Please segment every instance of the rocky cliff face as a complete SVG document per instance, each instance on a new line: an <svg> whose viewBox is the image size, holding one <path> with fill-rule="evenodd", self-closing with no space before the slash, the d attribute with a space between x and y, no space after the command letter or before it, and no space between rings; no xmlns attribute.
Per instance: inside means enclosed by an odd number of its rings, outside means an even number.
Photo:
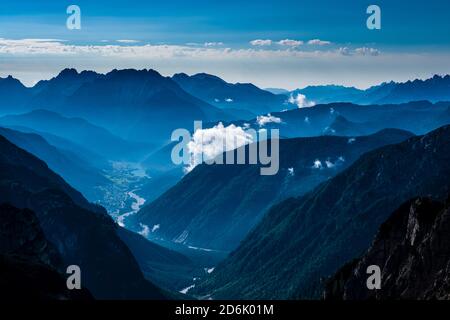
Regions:
<svg viewBox="0 0 450 320"><path fill-rule="evenodd" d="M58 270L62 271L61 266L61 258L52 244L47 241L36 217L32 211L25 209L19 209L6 204L0 204L0 300L55 300L90 299L91 295L84 289L80 291L71 291L67 289L65 279Z"/></svg>
<svg viewBox="0 0 450 320"><path fill-rule="evenodd" d="M371 247L363 257L348 264L335 274L327 284L324 295L325 299L336 300L357 300L376 299L380 300L399 299L418 299L422 300L435 299L450 299L450 195L446 203L436 202L427 198L416 198L402 205L380 228ZM381 269L381 290L368 290L366 283L368 276L366 268L371 265L378 265Z"/></svg>

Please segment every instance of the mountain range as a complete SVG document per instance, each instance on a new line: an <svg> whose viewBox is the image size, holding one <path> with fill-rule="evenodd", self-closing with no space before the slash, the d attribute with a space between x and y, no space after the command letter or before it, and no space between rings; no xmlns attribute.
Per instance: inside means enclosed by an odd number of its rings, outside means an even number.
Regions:
<svg viewBox="0 0 450 320"><path fill-rule="evenodd" d="M128 226L138 230L142 224L154 230L149 236L155 238L162 238L196 247L228 251L235 249L248 232L260 221L264 212L274 204L291 196L299 196L309 191L322 182L334 176L357 160L363 153L387 144L397 143L412 137L411 133L399 130L392 129L381 131L372 135L355 138L326 136L309 138L280 139L280 168L278 174L271 176L260 176L260 165L199 165L178 183L153 202L143 207L140 212L128 219ZM244 146L245 152L248 153L248 146Z"/></svg>
<svg viewBox="0 0 450 320"><path fill-rule="evenodd" d="M0 103L0 114L24 113L39 109L43 109L55 112L67 117L80 117L96 125L104 128L126 140L154 143L161 146L169 142L171 132L178 128L191 128L195 119L207 122L249 120L261 115L293 109L297 107L288 97L302 94L317 104L343 102L368 105L408 103L412 101L425 100L435 103L450 100L449 91L450 76L438 76L425 80L416 80L403 83L386 83L363 90L338 86L324 86L308 87L285 94L275 94L257 87L252 84L229 83L215 76L202 73L190 76L182 73L167 78L153 70L114 70L105 74L88 71L79 72L74 69L64 69L60 74L49 80L44 80L29 88L22 85L18 80L11 77L0 79L0 93L4 92L4 98ZM344 115L350 122L355 120Z"/></svg>
<svg viewBox="0 0 450 320"><path fill-rule="evenodd" d="M397 104L425 100L435 103L441 101L450 101L450 75L441 76L437 75L429 79L422 80L418 79L408 81L403 83L390 82L371 87L365 90L354 88L334 85L310 86L292 91L288 94L295 96L299 94L303 95L310 101L319 104L338 102L345 102L359 104Z"/></svg>
<svg viewBox="0 0 450 320"><path fill-rule="evenodd" d="M240 119L250 119L258 115L276 111L281 111L287 108L286 97L282 95L277 95L265 90L263 90L250 83L237 83L235 84L229 83L218 77L210 74L201 73L190 76L184 73L174 74L172 78L183 89L187 92L217 107L231 112Z"/></svg>
<svg viewBox="0 0 450 320"><path fill-rule="evenodd" d="M22 94L17 96L28 97L24 104L20 99L15 109L13 104L14 100L0 103L0 113L22 110L24 112L39 109L43 109L55 112L67 117L80 117L105 128L125 139L149 142L159 142L168 140L172 131L177 128L191 127L194 120L210 121L220 119L229 120L233 118L221 110L191 95L183 90L172 79L162 76L154 70L114 70L106 74L98 74L94 72L85 71L80 73L73 69L65 69L57 76L49 80L41 81L31 88L21 88ZM18 86L14 79L6 78L0 84L6 82L4 87Z"/></svg>
<svg viewBox="0 0 450 320"><path fill-rule="evenodd" d="M434 199L444 201L450 190L450 154L449 150L450 126L445 126L423 136L413 137L401 143L382 147L365 154L348 168L333 178L323 183L302 197L288 199L272 207L262 220L249 234L237 249L213 271L210 277L197 286L192 293L204 297L235 299L281 299L320 298L324 286L323 279L332 275L344 264L360 256L369 248L371 241L379 227L397 207L409 199L419 196L430 196Z"/></svg>
<svg viewBox="0 0 450 320"><path fill-rule="evenodd" d="M322 104L311 107L299 108L282 112L276 112L247 121L242 121L225 122L224 125L234 124L241 127L252 128L256 130L265 129L278 129L281 137L308 137L324 135L352 135L371 134L386 128L395 128L409 131L418 134L424 134L439 127L450 123L450 102L431 103L427 101L416 101L402 104L368 105L358 105L350 103L338 103ZM209 124L204 127L210 127L214 124Z"/></svg>
<svg viewBox="0 0 450 320"><path fill-rule="evenodd" d="M105 74L66 68L55 77L27 88L14 77L0 78L0 243L0 296L5 299L81 300L102 299L320 299L448 299L448 198L450 187L450 76L435 76L431 79L386 83L363 90L338 86L314 86L289 92L281 89L263 90L249 83L230 83L216 76L203 73L192 75L181 73L168 78L153 70L114 70ZM203 120L203 128L234 125L239 129L280 130L280 168L276 176L260 176L261 165L214 165L200 164L187 174L183 167L172 163L171 152L175 143L170 141L172 130L182 128L192 132L194 120ZM368 292L364 287L365 268L371 264L382 266L383 290ZM81 266L83 291L71 292L65 286L67 265ZM240 147L247 155L250 146ZM237 149L224 154L235 155Z"/></svg>

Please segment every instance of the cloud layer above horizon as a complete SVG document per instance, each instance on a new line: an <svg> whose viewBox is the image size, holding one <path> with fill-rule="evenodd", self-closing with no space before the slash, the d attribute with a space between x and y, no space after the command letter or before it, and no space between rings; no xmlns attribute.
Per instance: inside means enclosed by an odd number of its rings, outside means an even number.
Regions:
<svg viewBox="0 0 450 320"><path fill-rule="evenodd" d="M230 82L250 82L262 87L293 89L307 85L336 84L364 88L386 81L402 81L418 78L428 78L435 74L450 74L450 23L448 17L450 3L439 0L428 0L425 6L423 1L412 0L407 3L389 0L378 0L382 13L382 30L371 31L366 28L367 5L358 0L350 0L344 4L333 0L287 0L247 1L231 0L224 2L197 0L187 2L182 0L145 2L137 0L128 0L124 6L123 0L76 0L81 10L81 30L67 30L67 5L58 1L44 0L25 0L19 1L5 0L0 2L0 76L13 75L28 85L53 76L66 67L104 72L117 68L155 69L165 75L183 72L190 74L204 72L217 75Z"/></svg>
<svg viewBox="0 0 450 320"><path fill-rule="evenodd" d="M203 44L150 44L130 39L126 40L102 41L95 44L78 44L60 39L10 39L0 38L0 56L4 62L0 66L0 76L14 75L26 84L31 85L44 78L50 78L66 67L74 67L80 70L88 69L103 72L118 68L153 68L166 75L182 72L191 73L205 72L218 75L231 82L250 82L262 87L278 87L292 89L308 85L323 84L338 84L365 87L389 80L402 81L418 77L426 78L434 74L450 73L450 61L448 53L383 52L376 48L364 46L360 47L341 46L321 39L303 40L286 39L280 40L252 40L244 47L228 46L223 42L207 42Z"/></svg>

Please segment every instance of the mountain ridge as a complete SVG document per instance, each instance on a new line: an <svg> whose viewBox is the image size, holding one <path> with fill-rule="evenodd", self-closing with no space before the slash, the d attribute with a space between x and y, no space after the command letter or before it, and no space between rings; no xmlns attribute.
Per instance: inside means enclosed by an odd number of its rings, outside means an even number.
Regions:
<svg viewBox="0 0 450 320"><path fill-rule="evenodd" d="M322 279L335 273L340 266L363 253L370 246L370 242L378 227L400 204L412 197L423 195L432 195L433 199L444 199L450 191L450 154L449 150L450 126L444 126L424 136L413 137L399 144L389 145L366 153L348 168L302 197L289 199L274 206L234 252L202 283L192 291L199 296L210 296L217 299L223 298L258 299L283 299L316 298L320 296L323 286Z"/></svg>
<svg viewBox="0 0 450 320"><path fill-rule="evenodd" d="M225 251L234 249L257 222L265 211L276 202L289 197L303 194L347 167L363 153L386 144L396 143L411 137L411 133L400 130L388 129L369 136L355 138L326 136L311 138L280 139L280 169L276 176L260 176L260 165L200 165L187 175L177 184L154 201L143 207L140 212L130 218L128 222L137 229L142 224L147 225L151 230L153 226L159 226L150 236L171 240L184 238L181 242L191 246ZM248 147L244 147L247 153Z"/></svg>

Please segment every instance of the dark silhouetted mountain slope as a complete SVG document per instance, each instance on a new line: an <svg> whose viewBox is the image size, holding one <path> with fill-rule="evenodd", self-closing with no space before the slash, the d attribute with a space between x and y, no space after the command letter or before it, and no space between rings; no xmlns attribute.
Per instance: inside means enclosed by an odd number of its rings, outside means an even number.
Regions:
<svg viewBox="0 0 450 320"><path fill-rule="evenodd" d="M35 215L32 211L25 209L21 210L6 204L0 204L0 298L4 301L13 300L17 301L66 300L91 299L91 295L84 289L71 291L67 289L66 282L62 275L62 261L56 249L46 239Z"/></svg>
<svg viewBox="0 0 450 320"><path fill-rule="evenodd" d="M383 147L365 154L347 169L300 198L292 198L275 205L235 251L215 270L212 276L193 291L200 295L208 295L217 298L274 299L295 298L317 298L322 294L323 284L321 279L331 276L345 263L363 254L369 246L378 228L396 208L412 197L430 195L435 199L445 199L450 190L450 125L438 129L424 136L413 137L401 143Z"/></svg>
<svg viewBox="0 0 450 320"><path fill-rule="evenodd" d="M82 271L82 285L90 291L96 299L161 299L165 297L159 289L145 279L137 263L129 249L117 234L118 227L102 208L90 204L76 191L72 188L60 177L47 168L46 164L32 155L14 145L4 138L0 136L0 203L7 202L18 208L27 208L35 212L46 238L51 242L61 255L63 266L78 265Z"/></svg>
<svg viewBox="0 0 450 320"><path fill-rule="evenodd" d="M198 275L204 273L203 267L201 267L191 259L183 254L161 246L149 241L142 235L134 233L121 227L118 232L119 236L130 249L139 264L142 271L147 279L159 286L166 289L176 292L191 285L193 277Z"/></svg>
<svg viewBox="0 0 450 320"><path fill-rule="evenodd" d="M445 204L426 198L417 198L405 203L391 215L387 221L382 224L369 250L360 258L348 264L337 272L326 285L325 300L357 300L378 299L383 300L394 299L433 300L450 299L450 197ZM368 277L367 268L372 265L378 265L381 270L381 288L377 290L368 290L366 283Z"/></svg>

